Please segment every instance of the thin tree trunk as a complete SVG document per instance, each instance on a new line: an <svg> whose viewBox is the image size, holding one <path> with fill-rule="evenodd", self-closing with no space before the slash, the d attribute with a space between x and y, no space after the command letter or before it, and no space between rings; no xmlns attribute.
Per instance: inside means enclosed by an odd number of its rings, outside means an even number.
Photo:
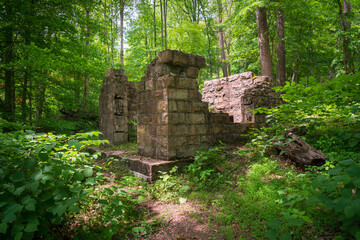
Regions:
<svg viewBox="0 0 360 240"><path fill-rule="evenodd" d="M164 0L164 24L165 40L165 49L167 49L167 1L169 0Z"/></svg>
<svg viewBox="0 0 360 240"><path fill-rule="evenodd" d="M153 12L154 28L154 55L156 58L156 46L157 48L156 43L156 0L153 0Z"/></svg>
<svg viewBox="0 0 360 240"><path fill-rule="evenodd" d="M221 0L219 0L218 3L219 7L218 5L218 21L219 25L220 25L218 34L219 36L219 40L220 54L221 52L220 59L220 63L222 67L223 77L227 77L228 76L227 69L225 61L226 61L225 49L224 44L224 33L223 28L221 25L223 21L222 15L223 13L223 8L221 2Z"/></svg>
<svg viewBox="0 0 360 240"><path fill-rule="evenodd" d="M276 48L277 62L276 83L276 86L285 86L286 73L285 64L285 43L284 36L285 38L284 27L284 14L283 10L278 10L277 13L277 44Z"/></svg>
<svg viewBox="0 0 360 240"><path fill-rule="evenodd" d="M124 65L124 37L123 30L124 14L125 4L125 0L120 0L120 40L121 44L120 49L120 54L121 64Z"/></svg>
<svg viewBox="0 0 360 240"><path fill-rule="evenodd" d="M345 74L350 74L348 73L354 72L354 65L352 61L352 55L351 50L349 46L351 41L347 33L350 31L351 27L351 23L350 21L346 21L345 19L351 12L351 4L349 0L344 0L342 5L340 1L341 0L337 0L337 1L339 8L339 16L340 20L341 28L343 32L343 42L342 46L343 50L343 64L345 72Z"/></svg>
<svg viewBox="0 0 360 240"><path fill-rule="evenodd" d="M5 70L5 95L4 106L6 120L13 121L15 120L15 84L13 68L8 66L12 63L13 57L13 37L14 31L13 26L8 26L5 30L5 35L7 47L6 46L4 61L6 67ZM6 7L9 8L11 7Z"/></svg>
<svg viewBox="0 0 360 240"><path fill-rule="evenodd" d="M45 83L41 82L42 83L38 83L37 90L38 91L35 98L36 103L35 104L36 118L37 120L41 119L43 114L44 108L45 99L46 85ZM47 72L46 75L48 75Z"/></svg>
<svg viewBox="0 0 360 240"><path fill-rule="evenodd" d="M270 52L269 37L269 32L267 22L266 9L264 8L257 8L256 11L256 15L257 23L259 38L259 49L260 57L261 69L261 73L263 76L267 76L271 79L273 79L272 70L272 61Z"/></svg>
<svg viewBox="0 0 360 240"><path fill-rule="evenodd" d="M89 92L88 87L89 89L89 73L87 72L85 72L84 85L83 92L83 96L81 105L81 109L84 113L85 112L87 105L88 96ZM86 38L86 52L85 57L88 61L89 57L88 51L89 49L89 45L90 31L89 18L90 14L90 10L88 9L86 9L86 16L88 27L87 25Z"/></svg>
<svg viewBox="0 0 360 240"><path fill-rule="evenodd" d="M163 0L160 0L160 4L161 16L161 33L162 45L162 49L164 49L164 32L163 28L165 27L163 27L164 23L164 13L163 4Z"/></svg>
<svg viewBox="0 0 360 240"><path fill-rule="evenodd" d="M300 28L299 37L298 43L299 47L297 56L294 68L293 67L293 72L291 80L292 82L296 82L297 84L298 80L298 68L300 59L301 49L302 36L302 32L303 28L301 24Z"/></svg>

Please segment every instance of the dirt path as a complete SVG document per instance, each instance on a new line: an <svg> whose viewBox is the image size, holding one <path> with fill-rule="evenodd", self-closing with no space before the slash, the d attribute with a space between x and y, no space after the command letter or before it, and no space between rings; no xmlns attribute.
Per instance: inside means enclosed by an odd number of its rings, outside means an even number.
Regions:
<svg viewBox="0 0 360 240"><path fill-rule="evenodd" d="M149 220L161 219L162 223L158 230L146 237L140 239L163 240L171 240L176 239L180 240L201 239L223 239L217 231L217 230L210 227L208 223L208 219L210 214L210 210L202 207L194 202L187 202L182 204L164 203L157 201L148 201L141 204L142 207L148 209L149 213Z"/></svg>

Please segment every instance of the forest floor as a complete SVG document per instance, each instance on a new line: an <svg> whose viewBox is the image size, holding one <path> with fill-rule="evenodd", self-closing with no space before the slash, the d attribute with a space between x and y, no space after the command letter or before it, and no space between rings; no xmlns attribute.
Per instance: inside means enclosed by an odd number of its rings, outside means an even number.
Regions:
<svg viewBox="0 0 360 240"><path fill-rule="evenodd" d="M110 239L190 240L197 239L266 239L269 221L279 216L279 212L290 208L285 205L279 203L284 196L280 193L284 190L298 194L304 183L303 175L304 171L289 163L285 156L257 157L249 158L249 149L242 147L225 146L220 152L225 158L224 162L218 165L216 171L220 172L218 182L207 187L189 178L189 173L163 173L162 178L150 184L140 179L133 177L126 167L114 159L99 159L94 163L107 168L103 173L106 179L99 188L109 188L116 186L123 185L125 191L141 191L144 197L140 203L130 203L133 208L121 227L116 229ZM331 215L324 218L321 213L317 214L313 209L308 209L306 214L314 220L318 219L321 223L314 226L310 223L302 222L300 226L290 227L292 235L302 236L298 239L332 239L339 234L330 227L335 221ZM136 146L122 146L121 151L133 153ZM110 225L106 224L97 226L98 231ZM181 194L181 188L185 186L189 189ZM210 150L204 154L209 157L213 154ZM96 239L106 239L97 237ZM134 199L137 197L135 192Z"/></svg>

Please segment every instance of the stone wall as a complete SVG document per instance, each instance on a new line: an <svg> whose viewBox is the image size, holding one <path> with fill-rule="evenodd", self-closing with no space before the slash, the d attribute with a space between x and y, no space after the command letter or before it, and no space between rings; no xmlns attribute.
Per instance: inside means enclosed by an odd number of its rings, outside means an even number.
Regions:
<svg viewBox="0 0 360 240"><path fill-rule="evenodd" d="M136 92L134 84L130 82L128 82L124 70L116 69L108 69L105 74L105 77L103 81L99 99L99 115L100 113L99 130L103 133L102 138L109 140L110 145L118 145L128 141L129 121L136 116Z"/></svg>
<svg viewBox="0 0 360 240"><path fill-rule="evenodd" d="M205 82L202 94L202 101L210 103L210 109L216 112L227 113L232 117L235 123L253 123L257 126L266 122L265 115L263 114L255 114L250 111L260 107L266 107L270 108L278 105L280 101L278 96L275 91L271 89L273 86L269 78L265 76L255 77L252 72L246 72L219 79L211 80Z"/></svg>
<svg viewBox="0 0 360 240"><path fill-rule="evenodd" d="M186 54L179 51L166 50L158 54L158 57L147 68L146 75L138 85L139 102L137 134L138 150L139 154L142 155L168 160L180 159L194 157L196 150L205 149L209 144L208 126L207 122L208 104L201 101L201 95L198 89L197 78L199 69L205 66L205 60L202 56Z"/></svg>

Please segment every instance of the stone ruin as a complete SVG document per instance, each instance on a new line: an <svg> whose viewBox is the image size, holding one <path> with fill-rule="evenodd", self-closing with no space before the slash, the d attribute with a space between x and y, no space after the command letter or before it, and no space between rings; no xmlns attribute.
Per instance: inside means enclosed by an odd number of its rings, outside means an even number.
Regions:
<svg viewBox="0 0 360 240"><path fill-rule="evenodd" d="M157 159L170 160L188 159L193 157L197 150L206 149L211 145L220 141L227 143L233 143L245 140L243 136L249 129L265 122L265 116L254 114L251 110L260 107L272 107L279 103L279 99L273 90L270 80L266 77L256 77L251 73L244 73L205 82L205 87L201 96L197 80L199 69L205 66L205 57L187 54L179 51L165 50L158 55L148 66L147 71L135 90L133 83L128 82L123 70L110 69L106 73L100 96L100 130L103 134L103 138L108 139L111 145L117 145L128 140L129 123L137 114L137 132L138 154L144 156Z"/></svg>
<svg viewBox="0 0 360 240"><path fill-rule="evenodd" d="M217 112L221 112L229 114L233 119L234 123L253 123L258 126L266 122L266 114L254 114L252 110L261 107L272 108L280 104L280 100L278 95L272 88L273 84L268 76L256 76L251 72L246 72L244 73L238 74L223 78L207 81L204 83L204 87L202 93L202 100L210 104L210 110Z"/></svg>
<svg viewBox="0 0 360 240"><path fill-rule="evenodd" d="M128 141L129 135L129 131L134 127L130 122L136 117L136 103L137 105L135 84L132 82L128 82L124 70L116 69L108 69L105 74L105 78L102 84L99 100L99 113L100 117L99 122L99 129L102 134L102 138L108 140L111 145L118 145Z"/></svg>

